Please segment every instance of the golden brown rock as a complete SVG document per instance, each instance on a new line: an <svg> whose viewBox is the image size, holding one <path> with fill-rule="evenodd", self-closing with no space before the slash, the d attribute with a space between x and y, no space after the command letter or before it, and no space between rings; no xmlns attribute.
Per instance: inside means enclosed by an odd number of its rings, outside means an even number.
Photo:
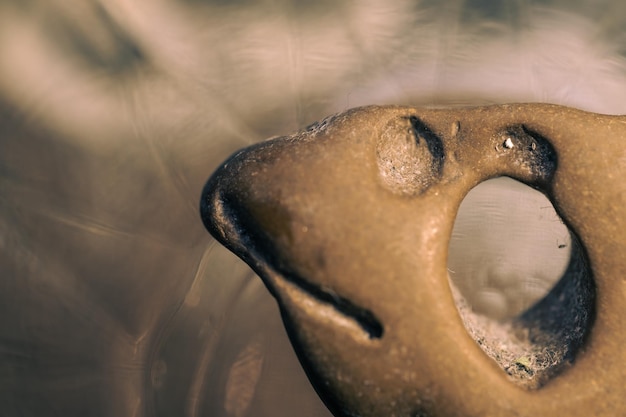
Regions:
<svg viewBox="0 0 626 417"><path fill-rule="evenodd" d="M554 105L524 104L458 109L428 109L401 107L365 107L333 116L291 136L274 139L241 151L226 162L207 183L201 204L204 223L213 235L248 263L258 273L277 300L294 347L313 384L334 414L345 416L612 416L626 413L625 368L626 251L626 182L625 118L593 114ZM456 213L464 196L477 184L496 176L509 176L545 192L578 242L566 275L545 299L511 323L505 336L530 349L507 366L496 363L498 352L489 348L489 340L474 340L463 327L475 323L469 312L459 316L448 280L446 265L448 245ZM493 332L491 340L504 336Z"/></svg>

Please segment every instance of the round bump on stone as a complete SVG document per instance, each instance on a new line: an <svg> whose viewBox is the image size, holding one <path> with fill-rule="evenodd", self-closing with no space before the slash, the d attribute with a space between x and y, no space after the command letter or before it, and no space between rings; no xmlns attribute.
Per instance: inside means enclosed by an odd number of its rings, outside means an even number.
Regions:
<svg viewBox="0 0 626 417"><path fill-rule="evenodd" d="M445 157L442 141L428 126L415 116L393 118L384 128L376 147L376 152L379 174L383 184L394 193L409 195L419 194L425 191L440 177Z"/></svg>

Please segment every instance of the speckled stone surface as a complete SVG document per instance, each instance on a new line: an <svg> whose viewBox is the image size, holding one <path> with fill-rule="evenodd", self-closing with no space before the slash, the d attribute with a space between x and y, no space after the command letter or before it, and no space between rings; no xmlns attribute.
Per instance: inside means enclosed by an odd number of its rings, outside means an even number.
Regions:
<svg viewBox="0 0 626 417"><path fill-rule="evenodd" d="M539 104L517 104L474 108L434 109L399 107L365 107L332 116L293 135L266 141L235 154L208 181L200 205L205 225L216 238L243 259L257 272L278 302L292 343L316 390L337 416L614 416L626 413L626 348L626 278L626 218L624 210L626 206L626 118L593 114L559 106ZM511 323L505 336L531 345L553 360L545 370L535 369L525 354L515 361L519 368L515 372L494 361L496 355L465 330L474 320L457 311L446 268L448 245L456 213L463 198L475 185L499 175L514 178L545 193L578 242L565 276L544 300ZM495 331L486 337L497 342L501 335Z"/></svg>

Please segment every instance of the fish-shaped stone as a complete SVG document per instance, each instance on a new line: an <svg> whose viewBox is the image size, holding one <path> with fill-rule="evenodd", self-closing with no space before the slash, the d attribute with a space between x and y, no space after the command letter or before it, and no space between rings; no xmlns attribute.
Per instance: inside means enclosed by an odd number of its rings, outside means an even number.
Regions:
<svg viewBox="0 0 626 417"><path fill-rule="evenodd" d="M236 153L216 171L206 185L201 200L202 219L212 235L250 265L277 300L292 343L312 383L331 411L338 416L613 416L626 412L626 348L626 233L626 145L626 117L594 114L560 106L544 104L516 104L469 108L417 108L394 106L356 108L330 117L292 135L269 140ZM498 351L483 346L497 344L500 333L482 341L465 329L473 323L472 311L458 311L446 268L449 241L459 204L471 189L482 182L501 175L513 178L545 193L573 234L574 250L566 273L547 297L509 324L507 342L518 343L522 352L506 366L498 362Z"/></svg>

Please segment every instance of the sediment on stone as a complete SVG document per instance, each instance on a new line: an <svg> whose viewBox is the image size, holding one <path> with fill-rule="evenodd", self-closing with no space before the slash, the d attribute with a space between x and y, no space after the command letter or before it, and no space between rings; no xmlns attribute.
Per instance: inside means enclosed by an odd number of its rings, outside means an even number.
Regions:
<svg viewBox="0 0 626 417"><path fill-rule="evenodd" d="M530 337L531 329L523 328L511 321L499 322L488 317L474 312L460 293L451 282L452 290L458 310L464 325L469 334L486 354L498 364L509 377L512 382L527 389L538 389L543 385L568 362L566 358L569 346L552 335L546 334L539 338L533 337L536 342L532 341ZM536 335L538 330L533 328L532 334Z"/></svg>

